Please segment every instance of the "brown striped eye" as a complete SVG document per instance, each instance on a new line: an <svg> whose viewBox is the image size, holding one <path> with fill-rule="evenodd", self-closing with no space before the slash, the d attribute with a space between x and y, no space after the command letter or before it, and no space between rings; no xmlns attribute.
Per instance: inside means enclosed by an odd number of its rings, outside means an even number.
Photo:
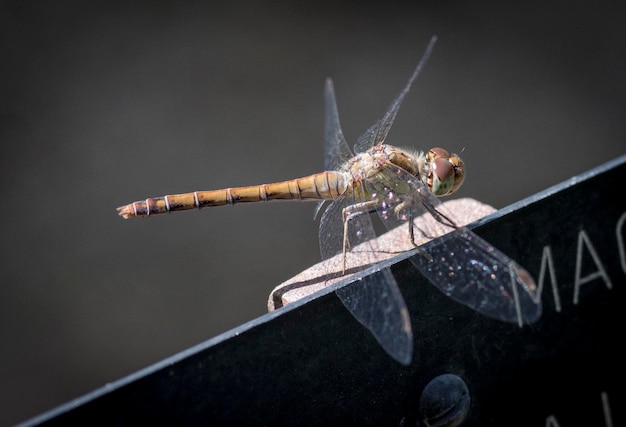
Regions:
<svg viewBox="0 0 626 427"><path fill-rule="evenodd" d="M430 149L426 155L427 183L432 193L438 196L443 196L451 194L458 190L464 179L464 164L458 155L453 154L442 148L436 147Z"/></svg>

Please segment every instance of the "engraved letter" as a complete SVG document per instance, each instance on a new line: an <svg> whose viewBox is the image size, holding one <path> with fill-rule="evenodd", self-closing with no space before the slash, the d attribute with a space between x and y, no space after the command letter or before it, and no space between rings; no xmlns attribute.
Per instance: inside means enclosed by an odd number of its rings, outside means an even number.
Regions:
<svg viewBox="0 0 626 427"><path fill-rule="evenodd" d="M537 294L541 296L543 287L546 269L547 266L549 272L553 295L555 304L555 308L557 312L561 312L561 304L557 284L556 276L553 261L550 245L544 246L540 271L538 282L538 289Z"/></svg>
<svg viewBox="0 0 626 427"><path fill-rule="evenodd" d="M626 273L626 250L624 244L624 236L622 231L624 224L626 220L626 212L619 217L616 228L616 233L619 253L621 266L624 273Z"/></svg>
<svg viewBox="0 0 626 427"><path fill-rule="evenodd" d="M546 420L545 427L560 427L558 421L554 415L551 415L546 418Z"/></svg>
<svg viewBox="0 0 626 427"><path fill-rule="evenodd" d="M608 399L608 393L606 392L601 392L601 397L605 422L605 426L608 427L613 427L613 423L611 413L610 407Z"/></svg>
<svg viewBox="0 0 626 427"><path fill-rule="evenodd" d="M600 277L604 279L607 289L612 289L612 284L606 270L600 260L597 253L585 231L579 231L576 261L576 268L573 303L577 306L579 298L580 287L585 284ZM598 271L591 273L584 277L581 277L583 243L584 243L598 269Z"/></svg>

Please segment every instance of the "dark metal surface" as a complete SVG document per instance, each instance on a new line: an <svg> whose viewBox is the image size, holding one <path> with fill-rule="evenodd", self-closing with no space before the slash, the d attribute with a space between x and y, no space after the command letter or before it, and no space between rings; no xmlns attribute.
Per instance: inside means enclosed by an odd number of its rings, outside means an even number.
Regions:
<svg viewBox="0 0 626 427"><path fill-rule="evenodd" d="M140 425L251 425L307 425L356 423L363 425L414 425L420 421L419 407L423 389L434 379L444 374L453 374L466 384L469 396L462 392L464 405L457 411L466 417L463 425L499 426L506 425L589 425L604 426L625 424L622 406L617 396L622 384L617 374L626 355L620 340L626 268L626 194L622 187L626 173L626 155L500 211L474 225L473 230L527 268L542 287L543 315L537 323L523 327L489 319L449 299L423 279L408 260L400 260L392 267L410 310L415 336L415 356L412 364L405 368L386 355L366 329L355 321L330 289L271 313L28 421L22 425Z"/></svg>

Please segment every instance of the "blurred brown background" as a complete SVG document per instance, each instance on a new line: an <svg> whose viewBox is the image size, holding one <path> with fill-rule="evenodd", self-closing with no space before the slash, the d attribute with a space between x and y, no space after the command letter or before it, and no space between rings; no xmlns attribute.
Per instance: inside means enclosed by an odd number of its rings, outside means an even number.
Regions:
<svg viewBox="0 0 626 427"><path fill-rule="evenodd" d="M61 2L0 2L0 121L2 206L0 228L0 426L25 420L265 313L267 295L274 286L318 261L317 224L312 218L315 204L284 203L243 205L124 222L116 214L115 207L148 196L276 181L321 171L323 152L323 82L333 76L344 132L351 143L382 115L406 82L433 34L440 36L434 54L403 105L388 140L393 145L421 147L442 146L464 155L468 178L458 197L472 197L501 208L614 158L626 151L626 13L609 2L453 2L331 2L301 7L292 2L275 2L272 7L255 2ZM616 188L616 197L624 197L624 190Z"/></svg>

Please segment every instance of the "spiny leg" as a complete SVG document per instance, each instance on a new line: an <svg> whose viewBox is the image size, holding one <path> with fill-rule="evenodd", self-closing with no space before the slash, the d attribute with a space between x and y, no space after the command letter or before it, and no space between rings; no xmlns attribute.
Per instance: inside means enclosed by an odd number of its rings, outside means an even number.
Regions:
<svg viewBox="0 0 626 427"><path fill-rule="evenodd" d="M423 206L434 218L436 220L443 225L449 227L453 229L459 229L455 222L443 213L439 211L436 207L429 203L422 203Z"/></svg>

